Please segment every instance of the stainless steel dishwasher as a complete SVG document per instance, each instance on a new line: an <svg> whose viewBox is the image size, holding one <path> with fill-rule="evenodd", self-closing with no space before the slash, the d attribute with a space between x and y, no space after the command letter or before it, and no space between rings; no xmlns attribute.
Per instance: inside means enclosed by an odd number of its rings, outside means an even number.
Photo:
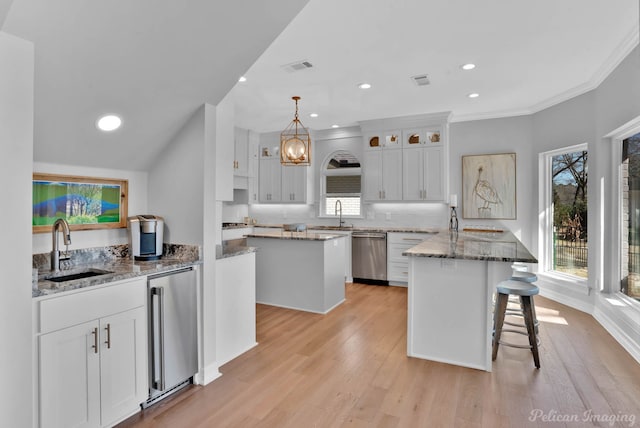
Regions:
<svg viewBox="0 0 640 428"><path fill-rule="evenodd" d="M191 267L148 277L149 322L149 398L142 406L147 407L190 384L194 375L198 370L197 343L197 284L196 273Z"/></svg>
<svg viewBox="0 0 640 428"><path fill-rule="evenodd" d="M387 237L386 233L370 232L353 232L352 237L352 275L355 282L359 282L380 284L387 284L387 248L386 241Z"/></svg>

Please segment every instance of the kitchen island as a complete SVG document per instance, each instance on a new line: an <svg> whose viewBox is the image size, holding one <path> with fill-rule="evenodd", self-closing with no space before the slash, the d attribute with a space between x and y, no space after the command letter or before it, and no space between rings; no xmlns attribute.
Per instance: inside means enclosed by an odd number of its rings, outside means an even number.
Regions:
<svg viewBox="0 0 640 428"><path fill-rule="evenodd" d="M254 233L247 235L247 245L258 248L256 255L256 302L264 304L311 312L326 314L345 300L344 268L345 250L345 236L330 233L292 232L279 231L273 232Z"/></svg>
<svg viewBox="0 0 640 428"><path fill-rule="evenodd" d="M538 263L535 258L511 232L454 232L443 230L403 253L409 257L407 352L408 356L490 371L492 364L491 360L493 295L496 285L511 276L511 262Z"/></svg>

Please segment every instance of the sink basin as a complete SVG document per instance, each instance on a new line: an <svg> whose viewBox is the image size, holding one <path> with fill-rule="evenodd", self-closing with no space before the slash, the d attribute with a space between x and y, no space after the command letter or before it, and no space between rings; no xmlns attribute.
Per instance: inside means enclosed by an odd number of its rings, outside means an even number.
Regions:
<svg viewBox="0 0 640 428"><path fill-rule="evenodd" d="M44 278L46 280L56 282L63 282L98 276L112 273L113 272L96 269L89 269L81 271L76 271L65 275L53 274Z"/></svg>

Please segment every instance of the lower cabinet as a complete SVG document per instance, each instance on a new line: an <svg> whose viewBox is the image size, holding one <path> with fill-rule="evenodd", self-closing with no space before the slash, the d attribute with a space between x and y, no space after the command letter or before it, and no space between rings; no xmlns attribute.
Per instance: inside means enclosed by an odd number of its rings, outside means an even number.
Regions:
<svg viewBox="0 0 640 428"><path fill-rule="evenodd" d="M39 414L39 427L98 427L111 426L139 410L139 405L148 397L147 328L147 315L144 305L41 334L38 338ZM71 302L63 302L68 297L58 297L51 308L44 304L40 319L57 318L51 323L58 325L65 318L75 318L56 311L71 311L78 300L90 307L95 305L97 314L100 306L126 308L132 304L118 299L127 298L127 289L91 296L102 289L70 295ZM46 323L42 322L41 330L48 331ZM138 288L147 283L145 279ZM141 303L138 297L134 304Z"/></svg>
<svg viewBox="0 0 640 428"><path fill-rule="evenodd" d="M408 281L408 257L402 255L402 253L418 244L429 236L422 233L401 233L389 232L387 235L387 277L390 282L401 283L405 286Z"/></svg>

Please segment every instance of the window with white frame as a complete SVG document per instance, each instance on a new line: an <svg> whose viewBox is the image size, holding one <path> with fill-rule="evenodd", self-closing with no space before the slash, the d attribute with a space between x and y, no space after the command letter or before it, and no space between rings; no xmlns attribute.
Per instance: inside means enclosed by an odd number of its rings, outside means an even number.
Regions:
<svg viewBox="0 0 640 428"><path fill-rule="evenodd" d="M588 275L587 197L588 174L587 165L588 155L586 143L540 154L541 208L544 219L541 224L540 237L542 253L540 261L541 271L567 277L579 282L586 282Z"/></svg>
<svg viewBox="0 0 640 428"><path fill-rule="evenodd" d="M338 151L331 154L322 169L321 184L322 203L321 212L323 216L336 217L342 215L342 217L357 217L361 216L361 170L359 161L354 155L347 151Z"/></svg>
<svg viewBox="0 0 640 428"><path fill-rule="evenodd" d="M620 194L621 256L621 278L620 291L630 297L640 301L640 132L622 140L622 156L620 168Z"/></svg>

